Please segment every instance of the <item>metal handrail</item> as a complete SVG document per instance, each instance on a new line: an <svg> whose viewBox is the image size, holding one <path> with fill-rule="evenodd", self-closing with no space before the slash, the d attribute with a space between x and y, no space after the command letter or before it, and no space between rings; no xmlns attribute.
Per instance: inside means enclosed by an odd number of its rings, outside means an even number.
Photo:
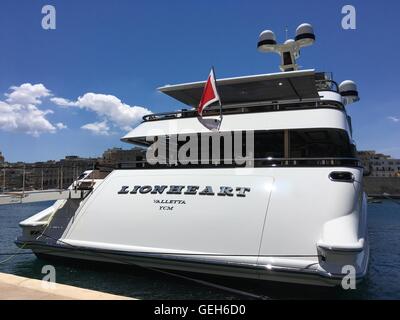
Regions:
<svg viewBox="0 0 400 320"><path fill-rule="evenodd" d="M239 159L230 158L224 159L217 159L214 158L210 159L206 159L208 163L202 163L202 159L197 159L193 161L198 163L181 164L177 161L176 163L170 163L166 159L164 163L152 164L145 160L139 161L127 161L118 163L117 166L101 165L102 170L108 168L113 170L116 169L145 169L161 167L162 168L172 168L195 167L218 166L224 166L235 165ZM267 163L271 165L277 164L279 163L284 166L297 165L308 163L314 164L317 166L321 166L335 165L340 166L340 163L350 163L354 166L361 167L361 163L359 159L354 157L348 157L308 158L274 158L270 157L254 158L248 158L244 157L239 161L258 163ZM226 162L232 162L230 163L224 163Z"/></svg>
<svg viewBox="0 0 400 320"><path fill-rule="evenodd" d="M325 108L344 109L344 107L336 101L322 101L314 99L309 100L303 100L299 102L281 103L283 102L265 103L259 102L247 105L237 105L228 107L224 106L225 113L229 111L229 114L247 113L264 112L280 111L289 110L294 110L296 105L296 110L300 110L320 108ZM142 118L144 122L192 117L197 117L198 115L196 109L188 110L185 109L177 111L160 113L146 115ZM208 116L219 115L219 109L210 109L204 111L203 115ZM260 110L261 107L264 110Z"/></svg>
<svg viewBox="0 0 400 320"><path fill-rule="evenodd" d="M272 161L286 161L293 160L297 161L304 160L328 160L326 161L333 160L359 160L358 158L354 157L302 157L298 158L284 157L274 158L276 157L259 157L255 158L249 158L249 159L257 161L261 161L265 160ZM146 160L138 160L136 161L130 161L118 162L118 164L134 164L138 163L145 164L149 162ZM231 158L221 158L223 159L212 158L207 160L214 161L218 161L228 160L233 161L237 159ZM107 167L107 165L100 165L100 167Z"/></svg>
<svg viewBox="0 0 400 320"><path fill-rule="evenodd" d="M70 181L76 179L80 172L85 170L89 170L97 166L98 161L94 161L90 167L87 165L72 165L68 166L64 165L50 165L40 164L42 165L22 163L19 165L12 164L12 165L3 164L2 170L2 174L0 175L1 183L1 188L3 193L10 191L22 191L23 193L27 192L33 188L35 190L44 190L46 187L52 189L56 188L61 189L70 184ZM45 179L46 169L49 170L50 175L45 184ZM55 178L56 182L52 182Z"/></svg>

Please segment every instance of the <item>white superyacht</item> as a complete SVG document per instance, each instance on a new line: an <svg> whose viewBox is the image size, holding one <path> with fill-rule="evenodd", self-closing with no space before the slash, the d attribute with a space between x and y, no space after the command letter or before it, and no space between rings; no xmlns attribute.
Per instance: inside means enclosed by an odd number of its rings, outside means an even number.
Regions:
<svg viewBox="0 0 400 320"><path fill-rule="evenodd" d="M315 37L311 24L302 24L296 29L296 38L277 45L273 31L262 31L258 44L259 51L278 53L282 58L281 72L216 80L222 106L212 105L199 117L196 108L201 98L205 82L199 82L165 86L159 90L187 105L187 110L145 116L142 123L122 138L125 142L146 147L157 141L166 148L163 163L128 164L107 174L100 170L85 171L52 206L21 222L22 234L16 241L19 246L31 250L38 256L100 261L257 279L307 284L333 286L340 284L347 266L353 267L358 281L366 275L369 255L367 232L367 203L362 183L363 170L358 160L352 135L351 120L346 111L346 106L359 100L356 83L346 80L338 86L328 73L299 69L296 63L301 48L313 44ZM180 148L185 143L176 136L191 137L199 147L202 160L188 161L173 156L174 140ZM232 161L225 149L232 134L247 151L247 143L253 147L240 161ZM202 143L200 137L216 137L225 136L216 149Z"/></svg>

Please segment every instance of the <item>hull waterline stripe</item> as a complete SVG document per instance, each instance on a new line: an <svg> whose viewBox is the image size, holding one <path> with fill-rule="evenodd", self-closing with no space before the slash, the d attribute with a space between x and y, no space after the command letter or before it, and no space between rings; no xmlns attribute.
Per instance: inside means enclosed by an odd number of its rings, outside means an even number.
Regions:
<svg viewBox="0 0 400 320"><path fill-rule="evenodd" d="M291 274L295 273L300 274L316 276L326 279L336 280L340 280L343 278L343 274L321 273L320 271L311 269L303 268L289 267L273 266L271 270L267 269L267 267L262 265L238 263L224 263L213 261L196 261L174 257L175 259L171 257L162 257L152 256L148 253L144 254L129 253L111 250L102 250L76 246L66 243L69 247L69 248L61 246L45 244L45 243L24 242L16 241L18 245L26 244L28 249L30 245L38 249L55 248L47 252L51 255L51 252L64 251L79 251L80 254L85 255L101 255L105 258L117 261L119 260L108 256L111 255L117 255L123 257L142 258L152 260L164 260L189 264L194 264L213 265L223 267L229 267L243 269L264 271L268 270L268 271ZM361 275L357 275L357 279L363 277L362 273ZM123 262L126 264L136 265L135 263L131 263ZM58 241L62 242L64 241L58 240Z"/></svg>

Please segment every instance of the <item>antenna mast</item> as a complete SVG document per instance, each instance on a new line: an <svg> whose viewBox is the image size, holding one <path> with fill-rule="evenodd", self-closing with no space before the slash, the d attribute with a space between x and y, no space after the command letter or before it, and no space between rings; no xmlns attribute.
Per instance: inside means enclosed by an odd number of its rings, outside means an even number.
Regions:
<svg viewBox="0 0 400 320"><path fill-rule="evenodd" d="M285 27L286 41L280 45L276 41L275 34L270 30L266 30L261 33L259 37L258 50L262 52L273 52L279 54L281 57L281 62L280 69L283 71L291 71L298 70L299 67L296 62L300 55L300 48L312 45L315 41L315 37L313 29L311 25L305 23L298 26L296 30L296 34L295 39L288 39L288 26Z"/></svg>

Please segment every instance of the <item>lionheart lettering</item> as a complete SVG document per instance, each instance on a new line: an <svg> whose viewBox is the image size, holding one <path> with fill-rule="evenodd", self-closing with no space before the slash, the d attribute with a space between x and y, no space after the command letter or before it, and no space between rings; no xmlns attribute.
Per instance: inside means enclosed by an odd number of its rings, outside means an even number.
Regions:
<svg viewBox="0 0 400 320"><path fill-rule="evenodd" d="M246 193L251 191L249 187L240 187L220 186L217 192L214 192L213 186L205 186L203 187L192 185L185 186L181 185L157 185L153 186L149 185L139 186L141 185L136 185L132 187L124 185L118 192L118 194L159 194L182 195L194 195L215 196L213 195L221 196L234 197L232 196L241 197L246 197Z"/></svg>

